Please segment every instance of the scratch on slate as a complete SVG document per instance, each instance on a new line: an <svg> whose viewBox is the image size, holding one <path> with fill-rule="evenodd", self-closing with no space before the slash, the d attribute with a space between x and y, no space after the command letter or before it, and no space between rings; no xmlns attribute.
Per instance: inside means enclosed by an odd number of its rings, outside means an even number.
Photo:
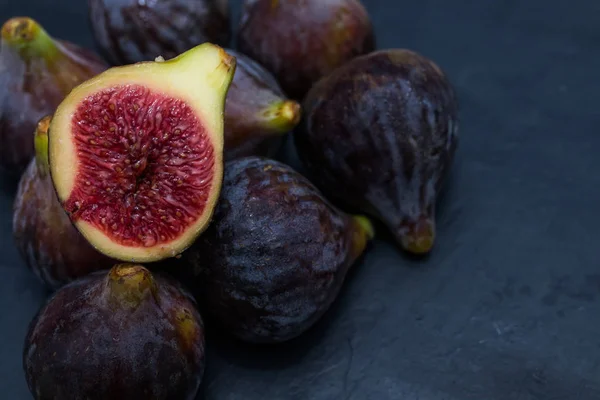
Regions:
<svg viewBox="0 0 600 400"><path fill-rule="evenodd" d="M348 392L348 385L349 375L352 367L354 356L354 349L350 338L347 338L347 342L350 350L350 355L344 376L344 383L343 392L345 395L345 399L347 400L351 397L351 392Z"/></svg>

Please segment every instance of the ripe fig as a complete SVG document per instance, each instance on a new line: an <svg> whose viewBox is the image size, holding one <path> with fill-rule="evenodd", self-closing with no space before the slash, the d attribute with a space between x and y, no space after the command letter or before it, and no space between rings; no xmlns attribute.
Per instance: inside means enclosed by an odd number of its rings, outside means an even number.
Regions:
<svg viewBox="0 0 600 400"><path fill-rule="evenodd" d="M221 186L223 170L223 114L226 96L236 65L235 58L216 45L205 43L167 61L160 59L110 69L75 88L58 107L51 121L49 139L49 159L51 175L59 200L76 227L95 248L114 259L135 262L153 262L176 256L188 247L209 223Z"/></svg>
<svg viewBox="0 0 600 400"><path fill-rule="evenodd" d="M89 19L96 42L109 61L115 65L120 65L152 60L156 57L161 56L166 59L172 58L197 45L208 42L221 46L227 46L231 39L231 29L229 0L88 0Z"/></svg>
<svg viewBox="0 0 600 400"><path fill-rule="evenodd" d="M226 100L225 117L225 151L226 159L236 158L253 155L260 156L273 156L282 144L283 135L291 131L299 122L301 115L301 105L295 101L286 98L275 78L268 71L253 60L241 53L231 49L227 49L228 53L236 58L237 68Z"/></svg>
<svg viewBox="0 0 600 400"><path fill-rule="evenodd" d="M296 147L311 179L335 204L371 215L385 223L393 233L401 247L410 253L421 254L430 252L435 240L435 218L436 200L453 160L458 141L458 102L453 88L444 72L431 60L415 52L404 49L386 49L356 58L316 84L305 99L306 118L295 136Z"/></svg>
<svg viewBox="0 0 600 400"><path fill-rule="evenodd" d="M373 51L376 47L376 40L371 21L367 11L359 0L244 0L240 26L237 34L238 46L240 50L264 66L275 75L286 94L300 100L315 82L354 57Z"/></svg>
<svg viewBox="0 0 600 400"><path fill-rule="evenodd" d="M183 256L183 262L188 264L192 276L188 280L200 302L230 333L244 341L260 343L273 343L285 341L298 336L310 328L326 312L337 296L350 268L364 252L374 233L370 221L364 217L345 214L330 204L308 180L290 167L276 161L259 157L248 157L230 161L226 164L223 188L214 221L208 229Z"/></svg>
<svg viewBox="0 0 600 400"><path fill-rule="evenodd" d="M108 272L96 272L65 285L52 295L30 323L23 352L23 365L29 389L36 400L107 400L151 399L156 400L191 400L195 398L204 373L205 355L205 341L203 321L190 294L176 282L136 264L117 264Z"/></svg>
<svg viewBox="0 0 600 400"><path fill-rule="evenodd" d="M59 203L49 172L48 157L48 139L47 132L51 117L47 116L39 121L34 138L36 154L21 178L19 184L13 207L13 236L17 249L29 268L35 273L37 277L51 289L55 289L77 278L98 270L108 269L114 264L113 260L94 249L89 243L76 229Z"/></svg>
<svg viewBox="0 0 600 400"><path fill-rule="evenodd" d="M33 19L26 17L16 17L8 20L2 25L0 44L0 86L3 90L0 94L0 169L6 176L19 177L24 171L35 154L31 135L40 119L46 115L52 113L60 102L73 87L106 69L107 65L91 52L68 42L53 38Z"/></svg>

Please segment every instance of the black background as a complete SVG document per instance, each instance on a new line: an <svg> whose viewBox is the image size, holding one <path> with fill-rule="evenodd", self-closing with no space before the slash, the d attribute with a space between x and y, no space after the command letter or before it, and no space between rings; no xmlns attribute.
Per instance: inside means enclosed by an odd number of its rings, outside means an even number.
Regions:
<svg viewBox="0 0 600 400"><path fill-rule="evenodd" d="M460 145L449 192L440 210L438 244L429 260L418 262L406 259L383 234L354 272L335 306L316 327L300 339L271 350L240 345L212 334L208 338L209 353L202 398L230 400L245 399L559 400L600 399L600 312L599 213L600 179L599 138L600 2L580 0L451 0L364 0L375 24L379 47L409 47L434 59L447 72L456 86L461 104ZM12 188L5 184L0 199L1 248L0 267L0 398L30 399L22 373L21 354L27 324L45 297L42 287L24 266L13 245L11 235ZM52 35L86 46L93 46L84 0L0 0L1 20L18 14L36 17ZM240 1L233 1L237 19Z"/></svg>

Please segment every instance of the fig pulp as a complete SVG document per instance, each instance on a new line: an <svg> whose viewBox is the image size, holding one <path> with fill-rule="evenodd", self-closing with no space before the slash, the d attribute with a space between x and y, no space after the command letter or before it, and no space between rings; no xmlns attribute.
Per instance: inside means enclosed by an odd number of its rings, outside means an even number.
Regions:
<svg viewBox="0 0 600 400"><path fill-rule="evenodd" d="M313 83L354 57L373 51L377 45L369 15L360 0L244 0L240 27L237 35L239 49L264 66L273 73L287 95L295 99L302 99Z"/></svg>
<svg viewBox="0 0 600 400"><path fill-rule="evenodd" d="M445 74L433 61L417 53L404 49L387 49L356 58L323 79L313 87L304 102L306 117L295 137L296 147L311 179L336 204L374 216L386 224L394 234L402 248L413 254L429 253L435 241L435 218L436 200L452 162L458 142L458 104L454 90Z"/></svg>
<svg viewBox="0 0 600 400"><path fill-rule="evenodd" d="M0 86L3 90L0 94L0 169L7 176L20 177L34 156L33 142L30 137L37 123L42 117L53 112L58 105L74 86L106 69L107 65L91 52L68 42L53 38L33 19L25 17L15 17L5 22L2 26L0 44Z"/></svg>
<svg viewBox="0 0 600 400"><path fill-rule="evenodd" d="M133 399L156 400L191 400L195 398L204 373L205 351L204 325L194 299L177 283L163 276L153 274L142 266L133 264L117 264L109 272L96 272L65 285L54 293L30 323L23 352L23 364L29 389L36 400L60 399L65 400L129 400Z"/></svg>
<svg viewBox="0 0 600 400"><path fill-rule="evenodd" d="M309 181L290 167L276 161L258 157L246 157L227 162L221 198L216 210L214 221L208 229L183 256L183 262L188 264L192 276L188 280L200 302L228 331L241 340L260 343L274 343L292 339L307 330L325 313L337 296L350 268L364 252L369 241L373 236L373 228L367 217L347 215L331 205Z"/></svg>
<svg viewBox="0 0 600 400"><path fill-rule="evenodd" d="M39 121L34 138L36 154L21 178L19 184L13 207L13 236L17 249L29 268L51 289L55 289L77 278L97 270L108 269L114 264L113 260L95 250L83 236L76 230L58 201L52 181L49 174L48 157L48 139L47 132L51 117L47 116Z"/></svg>
<svg viewBox="0 0 600 400"><path fill-rule="evenodd" d="M226 159L238 158L251 155L272 157L276 153L283 141L283 136L290 131L298 124L301 114L301 108L298 102L286 98L275 78L264 68L250 58L239 52L227 48L228 53L236 58L237 68L226 100L225 115L225 151Z"/></svg>
<svg viewBox="0 0 600 400"><path fill-rule="evenodd" d="M96 42L106 57L115 65L120 65L152 60L156 57L161 56L166 59L170 59L195 46L207 42L226 47L231 39L231 26L229 4L228 0L151 0L147 1L133 0L88 0L89 19Z"/></svg>
<svg viewBox="0 0 600 400"><path fill-rule="evenodd" d="M110 69L75 88L58 107L51 122L49 138L49 159L51 175L59 200L76 227L97 250L115 259L134 262L160 261L177 255L187 248L206 227L209 222L221 188L223 163L223 114L225 99L236 66L235 59L218 46L206 42L168 61L160 59Z"/></svg>

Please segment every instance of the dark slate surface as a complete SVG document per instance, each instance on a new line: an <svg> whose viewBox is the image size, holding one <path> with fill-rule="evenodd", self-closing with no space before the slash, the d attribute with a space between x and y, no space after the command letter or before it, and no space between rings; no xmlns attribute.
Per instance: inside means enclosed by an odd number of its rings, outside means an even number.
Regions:
<svg viewBox="0 0 600 400"><path fill-rule="evenodd" d="M597 74L600 70L600 2L582 0L474 1L462 0L365 0L376 26L380 47L410 47L436 60L451 76L461 99L461 142L452 185L440 211L438 247L428 261L408 261L383 236L354 272L335 306L321 323L301 339L275 349L262 349L237 344L212 333L208 339L209 357L202 398L226 400L258 399L547 400L600 399L600 267L598 253L600 218L597 208L600 191L600 147ZM28 322L44 299L44 291L20 260L10 238L12 187L4 184L0 201L1 256L0 263L0 327L0 391L2 399L29 399L21 365L22 342ZM92 46L83 0L1 0L0 19L24 13L39 19L53 35Z"/></svg>

